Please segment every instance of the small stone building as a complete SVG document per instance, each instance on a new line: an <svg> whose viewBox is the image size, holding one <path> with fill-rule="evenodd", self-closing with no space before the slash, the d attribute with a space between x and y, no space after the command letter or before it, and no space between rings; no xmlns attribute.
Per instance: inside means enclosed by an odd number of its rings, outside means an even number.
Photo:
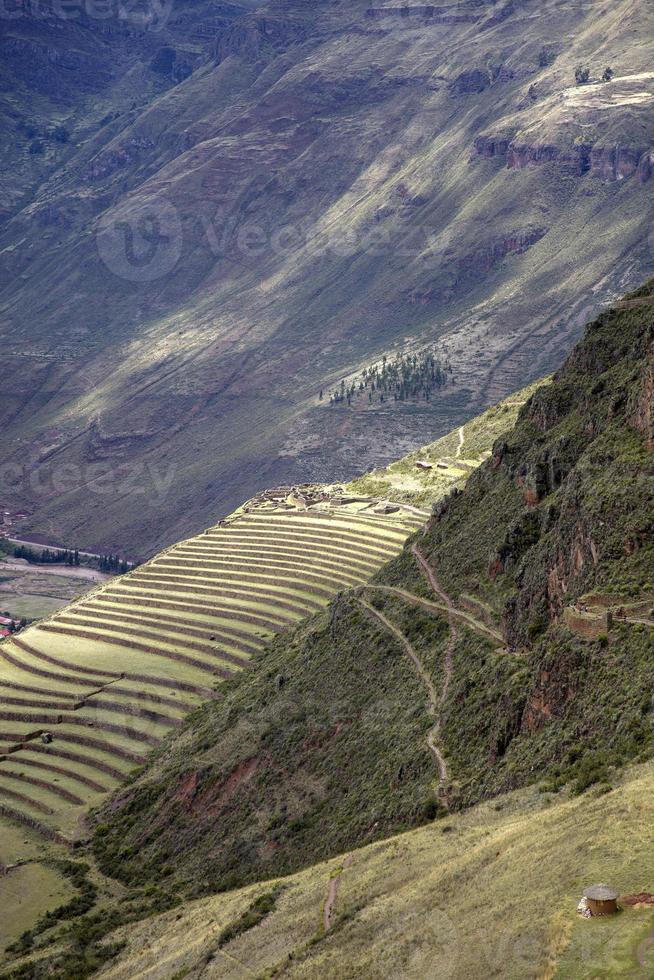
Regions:
<svg viewBox="0 0 654 980"><path fill-rule="evenodd" d="M591 886L585 889L584 896L586 900L587 906L593 917L613 915L618 912L618 908L617 901L618 897L618 892L606 885L601 884Z"/></svg>

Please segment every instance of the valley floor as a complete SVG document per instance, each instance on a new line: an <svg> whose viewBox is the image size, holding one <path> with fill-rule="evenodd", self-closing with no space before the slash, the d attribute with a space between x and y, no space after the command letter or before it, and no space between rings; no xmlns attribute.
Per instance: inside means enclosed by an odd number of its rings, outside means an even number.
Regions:
<svg viewBox="0 0 654 980"><path fill-rule="evenodd" d="M9 611L17 618L36 620L44 618L61 609L94 587L97 583L109 580L110 576L91 568L50 565L36 565L10 558L0 562L0 607Z"/></svg>

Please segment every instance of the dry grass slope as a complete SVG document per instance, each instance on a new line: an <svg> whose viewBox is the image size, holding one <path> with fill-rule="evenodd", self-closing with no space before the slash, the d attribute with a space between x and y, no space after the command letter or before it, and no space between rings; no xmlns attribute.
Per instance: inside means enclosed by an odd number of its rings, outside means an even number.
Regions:
<svg viewBox="0 0 654 980"><path fill-rule="evenodd" d="M230 978L283 976L310 980L343 976L376 980L391 976L409 980L435 977L462 980L484 976L515 980L556 977L568 980L652 977L651 942L654 911L627 909L615 919L581 920L574 911L584 885L608 879L624 895L654 885L654 862L650 833L654 816L654 766L647 764L626 773L619 788L604 796L553 800L532 790L512 794L412 832L357 850L347 865L339 857L287 878L274 910L260 924L217 949L219 934L245 911L256 896L272 888L271 882L201 900L120 933L128 945L122 956L100 974L108 980L164 980L173 976ZM322 914L331 878L340 872L338 895L329 933L324 932Z"/></svg>

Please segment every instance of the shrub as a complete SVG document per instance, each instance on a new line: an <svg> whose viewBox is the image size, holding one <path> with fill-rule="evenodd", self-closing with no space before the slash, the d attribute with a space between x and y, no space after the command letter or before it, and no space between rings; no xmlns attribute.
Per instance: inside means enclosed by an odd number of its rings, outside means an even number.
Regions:
<svg viewBox="0 0 654 980"><path fill-rule="evenodd" d="M52 135L55 141L63 144L68 143L70 139L70 134L66 127L62 125L59 125L54 128Z"/></svg>

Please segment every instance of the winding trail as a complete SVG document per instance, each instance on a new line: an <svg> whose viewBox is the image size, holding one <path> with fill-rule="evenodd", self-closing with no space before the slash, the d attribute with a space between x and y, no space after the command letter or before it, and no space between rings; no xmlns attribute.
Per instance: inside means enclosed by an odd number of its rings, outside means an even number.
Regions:
<svg viewBox="0 0 654 980"><path fill-rule="evenodd" d="M642 618L638 617L625 617L624 620L617 620L619 621L626 622L638 625L642 625L651 629L654 628L654 621L651 619Z"/></svg>
<svg viewBox="0 0 654 980"><path fill-rule="evenodd" d="M444 699L443 693L439 696L436 691L432 680L408 639L385 615L364 600L359 598L359 602L369 615L377 619L397 640L413 663L425 687L428 697L428 712L435 719L435 723L427 736L427 744L436 764L439 775L439 788L446 806L446 787L448 780L447 766L444 757L437 744L437 739L441 729L440 709ZM446 679L444 687L449 686L449 679L446 672Z"/></svg>
<svg viewBox="0 0 654 980"><path fill-rule="evenodd" d="M353 859L353 854L349 853L345 857L341 866L337 873L330 878L328 886L327 896L323 912L323 928L326 933L333 927L335 909L340 883L343 872L351 863Z"/></svg>
<svg viewBox="0 0 654 980"><path fill-rule="evenodd" d="M453 604L449 596L440 586L432 569L416 544L411 549L414 556L418 561L435 593L441 597L446 607L450 634L446 650L444 662L444 680L437 708L437 721L433 735L439 738L441 728L442 710L447 698L452 677L453 669L453 653L458 637L458 633L454 615L455 611Z"/></svg>
<svg viewBox="0 0 654 980"><path fill-rule="evenodd" d="M458 444L455 456L455 458L460 458L464 443L465 439L465 429L463 425L459 427L458 434Z"/></svg>
<svg viewBox="0 0 654 980"><path fill-rule="evenodd" d="M397 587L371 584L367 584L361 588L365 591L376 591L394 595L403 600L428 612L441 615L446 614L481 635L499 645L504 646L504 639L500 633L474 617L469 613L448 605L445 601L441 603L434 602Z"/></svg>
<svg viewBox="0 0 654 980"><path fill-rule="evenodd" d="M445 653L443 668L444 673L441 691L437 694L432 680L408 639L384 614L362 599L358 600L368 613L377 619L396 638L412 661L428 693L429 712L434 719L434 724L427 736L427 744L437 766L439 774L439 792L444 805L449 809L447 793L448 773L446 761L439 747L442 725L442 712L448 696L453 674L453 656L458 637L457 619L485 637L504 646L504 638L500 633L471 615L456 608L451 598L441 586L434 571L416 543L411 546L412 553L434 593L442 602L436 603L419 597L408 591L389 586L366 585L363 589L386 592L425 610L447 616L449 627L449 637Z"/></svg>

